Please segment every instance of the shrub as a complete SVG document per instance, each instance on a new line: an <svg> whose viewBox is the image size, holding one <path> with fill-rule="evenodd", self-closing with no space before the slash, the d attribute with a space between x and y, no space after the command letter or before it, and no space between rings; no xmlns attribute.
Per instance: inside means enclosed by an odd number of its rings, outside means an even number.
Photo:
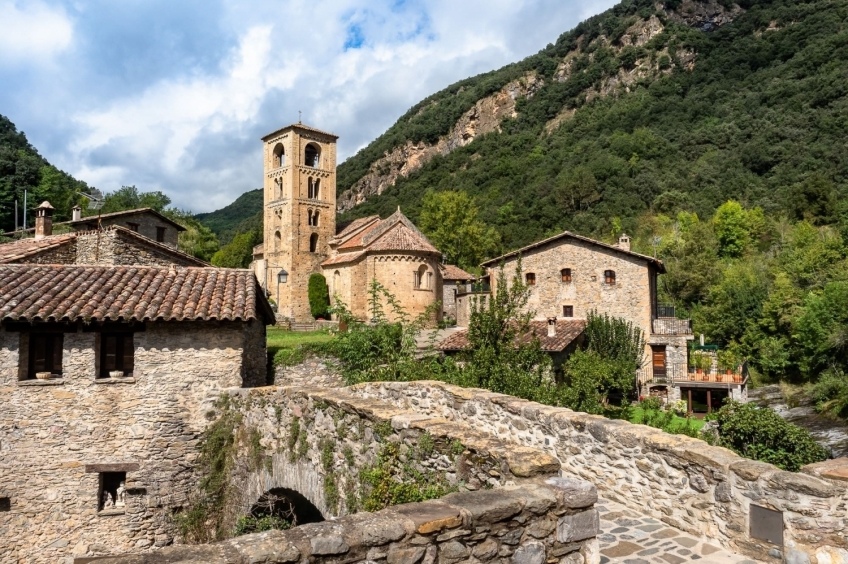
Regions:
<svg viewBox="0 0 848 564"><path fill-rule="evenodd" d="M768 408L762 408L750 403L746 404L730 401L719 410L707 417L717 423L719 439L717 444L731 449L743 456L773 464L784 470L797 471L804 465L825 460L828 454L825 448L816 443L808 431L784 420L775 412Z"/></svg>
<svg viewBox="0 0 848 564"><path fill-rule="evenodd" d="M312 316L317 319L325 319L329 317L330 307L329 290L324 276L319 273L314 273L310 275L308 283L308 299Z"/></svg>
<svg viewBox="0 0 848 564"><path fill-rule="evenodd" d="M834 417L848 419L848 379L843 371L837 369L824 372L820 379L813 387L812 392L812 396L816 403L816 410L821 413Z"/></svg>

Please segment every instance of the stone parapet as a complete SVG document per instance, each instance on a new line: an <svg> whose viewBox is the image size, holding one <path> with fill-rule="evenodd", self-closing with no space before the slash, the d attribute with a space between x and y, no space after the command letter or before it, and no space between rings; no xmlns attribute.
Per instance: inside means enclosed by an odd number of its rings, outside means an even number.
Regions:
<svg viewBox="0 0 848 564"><path fill-rule="evenodd" d="M212 545L171 547L152 553L99 560L98 563L149 564L185 562L202 562L210 564L241 562L309 563L368 562L396 564L447 562L511 562L525 564L556 562L571 564L597 564L600 560L597 539L599 520L597 511L593 506L598 496L594 486L579 479L552 478L494 490L450 494L438 500L396 506L378 512L353 515L336 520L305 525L285 531L272 531L244 536Z"/></svg>
<svg viewBox="0 0 848 564"><path fill-rule="evenodd" d="M535 446L507 445L492 434L459 422L421 414L379 399L361 397L341 389L293 387L228 389L230 408L238 413L240 422L239 436L258 436L258 445L247 445L237 458L240 462L261 455L262 464L236 464L230 480L236 494L231 503L230 521L249 513L253 504L266 493L280 488L297 491L313 504L325 518L343 516L367 508L368 488L363 485L363 472L388 463L388 471L401 483L421 476L445 489L463 492L508 486L527 479L559 476L560 463L554 456Z"/></svg>
<svg viewBox="0 0 848 564"><path fill-rule="evenodd" d="M361 396L389 401L400 408L408 407L422 414L463 423L512 443L541 448L559 459L564 473L591 481L604 496L694 535L703 535L737 551L765 560L776 557L795 562L848 562L848 513L848 484L840 479L847 464L833 461L824 466L806 467L806 473L784 472L772 465L743 458L728 449L710 446L703 441L679 435L671 435L654 428L548 406L482 390L461 388L438 382L378 382L361 384L350 389ZM777 524L762 531L758 521L765 514ZM771 534L773 542L763 539Z"/></svg>

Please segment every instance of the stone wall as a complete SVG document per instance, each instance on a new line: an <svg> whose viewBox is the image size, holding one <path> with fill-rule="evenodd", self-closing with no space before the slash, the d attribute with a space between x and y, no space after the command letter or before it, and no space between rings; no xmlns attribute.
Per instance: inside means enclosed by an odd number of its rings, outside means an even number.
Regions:
<svg viewBox="0 0 848 564"><path fill-rule="evenodd" d="M14 262L21 264L73 264L76 259L76 249L74 240L70 240L65 244L45 251L35 255L31 255Z"/></svg>
<svg viewBox="0 0 848 564"><path fill-rule="evenodd" d="M383 399L401 407L408 406L423 414L467 424L517 444L545 449L561 461L563 473L592 481L602 495L692 534L705 535L725 546L760 559L783 558L792 562L848 562L848 512L848 485L838 473L795 473L782 471L772 465L742 458L727 449L709 446L702 441L679 435L670 435L653 428L547 406L477 389L466 389L435 382L361 384L351 389L364 397ZM771 544L750 535L754 505L778 512L783 524L783 545ZM848 477L847 463L841 472Z"/></svg>
<svg viewBox="0 0 848 564"><path fill-rule="evenodd" d="M245 536L213 545L172 547L148 555L106 559L102 563L145 564L192 562L219 564L235 562L316 563L346 563L427 564L455 562L512 562L518 564L542 564L549 561L567 564L597 564L600 560L596 537L599 525L598 512L592 507L598 495L590 484L572 479L554 478L501 489L449 494L439 500L393 507L378 512L353 515L333 521L304 525L285 531L273 531Z"/></svg>
<svg viewBox="0 0 848 564"><path fill-rule="evenodd" d="M95 216L83 218L82 222L74 224L76 230L97 230L98 226L105 228L112 226L119 226L132 230L130 223L138 226L137 232L153 241L157 241L157 228L164 228L164 244L176 249L178 245L178 231L174 224L163 220L155 214L146 211L135 214L122 215L117 217L104 217L99 219Z"/></svg>
<svg viewBox="0 0 848 564"><path fill-rule="evenodd" d="M143 265L150 266L202 266L203 263L180 253L171 252L161 244L154 243L155 238L148 243L141 239L114 229L104 229L106 230L80 233L76 239L76 257L75 264ZM176 234L174 228L170 229Z"/></svg>
<svg viewBox="0 0 848 564"><path fill-rule="evenodd" d="M443 281L442 302L442 309L443 317L456 320L457 315L456 296L460 285L458 281Z"/></svg>
<svg viewBox="0 0 848 564"><path fill-rule="evenodd" d="M245 444L236 459L240 461L254 459L254 464L239 464L231 479L236 495L227 506L231 510L225 528L250 509L264 493L281 488L294 490L304 496L326 517L337 517L367 509L370 491L363 481L364 473L384 465L400 482L411 483L418 477L425 477L440 488L470 491L503 486L525 478L558 475L560 465L552 456L535 447L512 446L508 449L492 436L460 423L452 423L399 408L384 401L362 398L340 389L266 387L268 388L228 390L231 400L228 404L240 414L241 436L259 435L259 445Z"/></svg>
<svg viewBox="0 0 848 564"><path fill-rule="evenodd" d="M468 327L470 320L472 309L476 303L478 307L485 305L490 297L490 293L471 293L469 294L460 294L456 300L456 325L459 327Z"/></svg>
<svg viewBox="0 0 848 564"><path fill-rule="evenodd" d="M132 378L96 379L98 333L81 327L64 334L62 379L19 381L19 364L27 362L20 346L27 334L0 327L0 494L10 499L10 510L0 512L1 562L62 562L66 558L141 551L171 543L175 533L169 514L184 505L193 485L197 438L207 423L205 415L224 387L240 385L246 330L238 323L147 323L143 330L133 334L135 367ZM127 505L121 510L99 511L100 471L126 471Z"/></svg>

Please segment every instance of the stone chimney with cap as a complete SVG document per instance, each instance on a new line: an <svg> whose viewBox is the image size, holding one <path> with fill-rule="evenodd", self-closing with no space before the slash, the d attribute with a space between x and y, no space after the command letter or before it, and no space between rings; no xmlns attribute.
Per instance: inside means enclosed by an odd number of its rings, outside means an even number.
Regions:
<svg viewBox="0 0 848 564"><path fill-rule="evenodd" d="M557 317L548 317L547 320L547 337L555 337L557 332L556 325Z"/></svg>
<svg viewBox="0 0 848 564"><path fill-rule="evenodd" d="M41 205L36 208L35 213L35 239L40 239L52 235L52 217L54 208L48 201L44 201Z"/></svg>
<svg viewBox="0 0 848 564"><path fill-rule="evenodd" d="M617 247L623 250L630 251L631 249L631 240L629 236L623 233L620 237L618 243Z"/></svg>
<svg viewBox="0 0 848 564"><path fill-rule="evenodd" d="M75 205L72 209L72 221L77 222L75 221L80 221L82 218L82 209L79 205Z"/></svg>

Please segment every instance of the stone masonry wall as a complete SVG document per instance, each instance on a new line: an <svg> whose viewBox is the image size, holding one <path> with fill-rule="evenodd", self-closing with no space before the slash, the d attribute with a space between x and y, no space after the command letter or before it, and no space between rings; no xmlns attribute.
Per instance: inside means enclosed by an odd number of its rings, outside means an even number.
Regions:
<svg viewBox="0 0 848 564"><path fill-rule="evenodd" d="M560 465L552 456L535 447L516 446L505 449L503 443L468 426L414 413L380 400L362 398L338 389L268 387L230 390L230 406L240 414L241 427L240 436L258 435L260 452L255 452L257 446L247 444L237 457L238 461L254 460L254 464L240 464L230 480L237 492L228 520L234 523L239 516L245 515L262 495L276 488L293 489L305 497L326 517L336 517L367 509L368 487L363 484L363 472L384 464L391 468L392 475L402 482L411 481L416 476L425 476L445 488L467 491L498 487L526 478L558 475Z"/></svg>
<svg viewBox="0 0 848 564"><path fill-rule="evenodd" d="M113 229L108 229L98 232L90 232L80 233L76 240L77 254L75 264L148 265L146 266L199 266L197 262L168 251L153 243L145 244L138 239L127 240L127 236Z"/></svg>
<svg viewBox="0 0 848 564"><path fill-rule="evenodd" d="M167 245L176 249L178 246L178 231L175 226L171 223L164 221L152 213L146 212L136 214L122 215L118 217L105 217L99 220L100 227L105 229L113 225L131 229L130 224L134 223L138 225L138 233L154 241L157 241L157 228L161 227L165 229L163 244ZM98 218L91 216L84 218L83 222L74 225L79 230L97 230L98 226Z"/></svg>
<svg viewBox="0 0 848 564"><path fill-rule="evenodd" d="M848 562L848 484L833 473L814 475L782 471L772 465L743 458L726 449L710 446L702 441L679 435L670 435L653 428L547 406L477 389L465 389L436 382L365 383L351 389L364 397L379 398L402 407L407 406L423 414L464 423L522 445L543 448L561 461L563 473L592 481L602 495L692 534L704 535L734 549L760 559L783 558L788 562ZM752 505L782 512L784 545L777 546L750 536Z"/></svg>
<svg viewBox="0 0 848 564"><path fill-rule="evenodd" d="M135 364L133 378L96 379L98 332L78 330L64 335L63 374L62 379L18 381L19 364L26 359L20 348L23 333L0 328L0 492L0 497L10 497L10 510L0 512L1 563L69 562L72 557L92 556L144 550L169 544L175 536L169 514L184 505L195 480L193 472L198 436L207 424L205 414L224 387L241 385L240 379L245 331L238 323L223 324L209 323L150 323L134 334ZM104 465L118 465L114 471L126 471L127 502L124 511L98 511L99 474Z"/></svg>
<svg viewBox="0 0 848 564"><path fill-rule="evenodd" d="M152 564L180 562L201 562L212 564L239 562L312 563L316 564L345 563L426 564L460 562L512 562L516 564L598 564L600 557L596 538L599 522L597 510L592 507L598 496L594 487L585 482L571 479L551 478L502 489L450 494L438 500L392 507L378 512L353 515L333 521L304 525L285 531L272 531L245 536L212 545L172 547L144 556L132 556L102 560L103 564Z"/></svg>

